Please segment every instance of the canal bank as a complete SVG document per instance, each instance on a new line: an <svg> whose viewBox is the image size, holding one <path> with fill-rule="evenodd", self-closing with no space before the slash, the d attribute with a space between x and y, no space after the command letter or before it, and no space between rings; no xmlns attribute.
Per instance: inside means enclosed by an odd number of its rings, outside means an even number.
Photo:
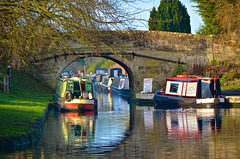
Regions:
<svg viewBox="0 0 240 159"><path fill-rule="evenodd" d="M37 141L44 125L44 122L47 118L49 108L48 103L52 100L53 92L46 86L35 80L29 76L25 73L17 71L12 70L11 86L10 93L3 93L0 85L0 114L1 118L0 123L0 151L12 148L22 147L26 147L32 144ZM0 72L5 73L7 69L2 69L0 66Z"/></svg>
<svg viewBox="0 0 240 159"><path fill-rule="evenodd" d="M19 136L1 137L0 138L0 150L5 151L7 150L8 151L20 149L28 147L32 145L38 141L42 132L43 132L44 124L46 121L48 117L49 112L52 107L50 104L45 111L45 112L42 118L40 119L30 127L28 131L26 131L26 133Z"/></svg>

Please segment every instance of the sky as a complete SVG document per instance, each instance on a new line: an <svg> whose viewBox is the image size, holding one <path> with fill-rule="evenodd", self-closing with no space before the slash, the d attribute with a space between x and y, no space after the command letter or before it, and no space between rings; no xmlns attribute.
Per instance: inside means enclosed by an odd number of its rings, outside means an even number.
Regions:
<svg viewBox="0 0 240 159"><path fill-rule="evenodd" d="M199 26L203 24L202 19L195 10L197 9L194 7L192 7L196 5L196 3L194 3L189 0L180 0L183 5L187 8L187 11L190 17L191 31L192 34L196 34L196 30L200 27ZM138 15L135 16L138 18L139 18L147 20L149 19L150 12L154 6L157 9L160 3L160 0L142 0L142 2L138 2L137 7L140 8L145 11L142 12ZM138 30L148 30L148 26L147 22L143 22L144 24L144 25L139 23L137 29Z"/></svg>

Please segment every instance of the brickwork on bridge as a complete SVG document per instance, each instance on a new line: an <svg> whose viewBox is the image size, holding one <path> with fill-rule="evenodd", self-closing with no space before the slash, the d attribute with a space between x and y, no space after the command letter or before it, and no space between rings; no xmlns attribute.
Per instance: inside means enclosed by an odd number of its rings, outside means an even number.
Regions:
<svg viewBox="0 0 240 159"><path fill-rule="evenodd" d="M118 54L102 54L103 52L96 55L90 55L93 56L98 56L110 59L119 64L125 69L129 76L130 80L130 85L132 98L135 99L135 95L143 90L143 78L153 78L153 92L159 90L165 83L166 78L171 76L176 70L180 62L182 62L185 69L190 73L194 65L205 65L209 62L214 59L213 41L211 36L204 36L181 33L176 33L152 31L133 31L135 32L121 31L121 40L116 42L122 47L119 50ZM75 52L70 55L61 53L53 58L49 58L42 61L35 66L38 79L55 89L59 75L68 65L77 60L89 56L89 49L84 50L83 46L76 44L72 44L72 48L82 51L78 52ZM113 44L116 41L112 41Z"/></svg>

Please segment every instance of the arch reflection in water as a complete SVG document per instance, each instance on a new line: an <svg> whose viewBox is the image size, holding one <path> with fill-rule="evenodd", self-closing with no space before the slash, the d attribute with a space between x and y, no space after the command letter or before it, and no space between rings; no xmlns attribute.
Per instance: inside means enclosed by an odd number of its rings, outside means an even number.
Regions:
<svg viewBox="0 0 240 159"><path fill-rule="evenodd" d="M187 109L183 110L179 109L174 109L172 110L160 110L155 112L151 111L144 111L144 120L145 130L146 132L150 132L154 127L154 125L156 129L156 122L158 122L162 124L162 128L166 127L165 128L165 132L167 133L169 139L181 140L185 140L198 139L202 133L209 134L214 133L214 135L221 131L222 116L224 109Z"/></svg>

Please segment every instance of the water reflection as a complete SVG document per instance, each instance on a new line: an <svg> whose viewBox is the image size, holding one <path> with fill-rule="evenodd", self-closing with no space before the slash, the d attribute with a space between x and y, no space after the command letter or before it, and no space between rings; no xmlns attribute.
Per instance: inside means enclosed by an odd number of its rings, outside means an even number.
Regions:
<svg viewBox="0 0 240 159"><path fill-rule="evenodd" d="M179 109L175 109L171 110L163 110L155 112L151 111L144 111L145 130L148 132L152 130L154 127L154 122L161 123L165 124L166 131L169 139L180 140L187 140L198 139L200 138L202 133L213 133L217 134L217 132L221 130L221 124L223 109L222 110L218 109L187 109L183 110Z"/></svg>
<svg viewBox="0 0 240 159"><path fill-rule="evenodd" d="M240 140L240 109L236 108L226 109L186 109L158 110L154 111L152 108L136 106L133 102L129 105L128 101L118 96L107 93L99 93L98 96L99 107L97 115L92 112L83 114L75 112L67 113L52 113L49 117L40 140L36 146L24 151L17 151L11 154L4 155L4 158L93 158L150 158L228 158L240 158L239 146Z"/></svg>
<svg viewBox="0 0 240 159"><path fill-rule="evenodd" d="M70 112L66 113L63 113L59 114L59 120L61 123L61 127L63 135L64 141L64 142L72 145L76 148L84 148L89 145L90 145L93 139L94 135L94 114L93 112L89 112L82 114L81 114L77 112Z"/></svg>

